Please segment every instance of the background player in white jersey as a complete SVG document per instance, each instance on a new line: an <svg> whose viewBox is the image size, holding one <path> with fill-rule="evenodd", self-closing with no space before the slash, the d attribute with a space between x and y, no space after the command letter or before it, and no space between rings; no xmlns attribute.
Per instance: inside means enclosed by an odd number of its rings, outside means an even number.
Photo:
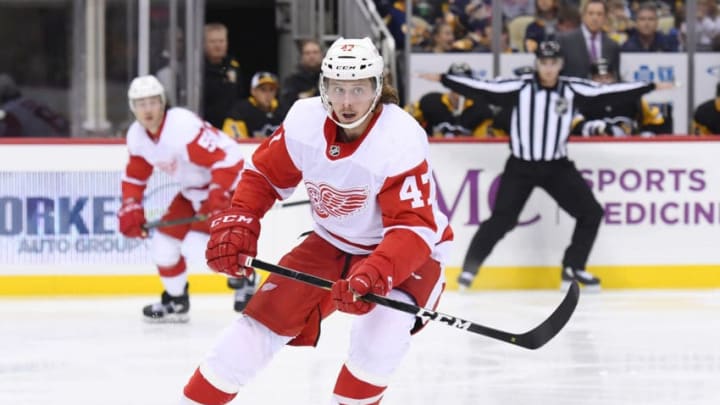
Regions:
<svg viewBox="0 0 720 405"><path fill-rule="evenodd" d="M238 263L238 254L256 255L261 219L277 199L287 198L302 181L311 199L314 231L282 259L279 264L335 281L331 292L272 274L248 303L244 315L229 327L187 383L184 392L187 403L224 404L232 400L238 392L285 345L316 345L322 320L336 310L358 315L353 322L348 358L339 372L331 400L333 404L379 404L390 378L409 348L411 335L424 325L415 316L356 299L370 292L426 307L436 307L444 285L443 266L453 234L444 215L435 206L435 185L428 159L428 144L425 132L398 104L397 91L383 82L383 60L370 39L339 39L332 45L323 61L319 86L321 96L296 101L280 128L256 150L233 197L231 207L211 218L211 236L205 256L211 269L235 276L249 272Z"/></svg>
<svg viewBox="0 0 720 405"><path fill-rule="evenodd" d="M128 91L129 105L136 119L127 132L127 145L130 155L122 181L122 206L118 213L120 232L127 237L144 238L149 236L144 228L146 220L143 204L143 194L148 180L156 168L168 174L181 188L164 213L162 220L170 220L191 217L197 214L209 215L229 206L231 192L237 184L244 163L239 144L187 109L181 108L167 108L164 87L153 75L139 77L133 80ZM158 269L164 288L160 302L144 307L143 312L146 319L156 321L184 322L188 320L189 300L185 257L181 253L182 242L190 231L208 232L208 221L203 221L159 228L153 235L150 244L150 254ZM247 302L248 291L236 289L236 307ZM249 291L255 291L251 284Z"/></svg>

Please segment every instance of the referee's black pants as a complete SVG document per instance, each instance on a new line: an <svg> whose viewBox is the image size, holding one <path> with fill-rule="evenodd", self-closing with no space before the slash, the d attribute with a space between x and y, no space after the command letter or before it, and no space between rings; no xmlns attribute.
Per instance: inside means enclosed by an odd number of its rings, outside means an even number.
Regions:
<svg viewBox="0 0 720 405"><path fill-rule="evenodd" d="M565 158L553 161L525 161L511 156L506 163L496 198L494 209L490 217L481 224L471 241L463 265L463 272L476 273L497 243L509 231L517 225L518 218L533 189L537 186L543 189L569 214L577 220L570 244L566 250L562 263L563 267L569 266L575 269L584 269L603 216L603 210L572 161Z"/></svg>

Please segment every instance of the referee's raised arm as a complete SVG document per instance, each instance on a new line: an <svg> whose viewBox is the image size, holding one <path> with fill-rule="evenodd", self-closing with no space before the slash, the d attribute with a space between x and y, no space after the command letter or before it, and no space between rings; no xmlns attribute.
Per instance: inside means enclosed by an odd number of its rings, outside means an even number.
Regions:
<svg viewBox="0 0 720 405"><path fill-rule="evenodd" d="M590 102L606 103L613 98L620 96L635 99L643 95L656 89L656 84L651 82L630 82L606 84L601 84L592 81L574 78L562 77L575 94L575 103L578 105Z"/></svg>
<svg viewBox="0 0 720 405"><path fill-rule="evenodd" d="M525 78L492 80L479 80L468 75L446 74L441 74L440 79L441 83L446 87L468 98L477 98L482 97L492 104L503 106L511 106L517 103L519 92L527 85L531 83L532 76L525 76Z"/></svg>

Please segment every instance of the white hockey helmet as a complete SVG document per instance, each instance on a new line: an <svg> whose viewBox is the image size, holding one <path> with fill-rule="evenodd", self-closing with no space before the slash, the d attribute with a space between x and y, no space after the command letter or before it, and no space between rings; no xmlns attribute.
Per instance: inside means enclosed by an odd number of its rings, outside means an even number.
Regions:
<svg viewBox="0 0 720 405"><path fill-rule="evenodd" d="M131 111L135 112L133 100L155 96L160 96L164 106L166 104L165 89L159 80L154 75L138 76L131 83L128 92L128 100Z"/></svg>
<svg viewBox="0 0 720 405"><path fill-rule="evenodd" d="M319 86L321 98L330 119L343 128L351 129L359 126L373 110L379 98L382 91L384 67L384 60L369 37L358 39L346 39L341 37L330 46L322 62ZM375 79L375 95L369 110L359 119L349 124L343 124L334 119L331 105L326 92L326 79L343 80L356 80L370 78Z"/></svg>

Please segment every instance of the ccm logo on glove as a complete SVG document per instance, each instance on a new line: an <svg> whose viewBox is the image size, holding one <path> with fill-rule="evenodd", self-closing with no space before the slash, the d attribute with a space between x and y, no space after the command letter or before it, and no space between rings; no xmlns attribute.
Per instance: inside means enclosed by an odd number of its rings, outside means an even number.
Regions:
<svg viewBox="0 0 720 405"><path fill-rule="evenodd" d="M242 215L230 214L213 219L210 226L215 227L223 223L243 223L250 224L253 222L254 218Z"/></svg>

